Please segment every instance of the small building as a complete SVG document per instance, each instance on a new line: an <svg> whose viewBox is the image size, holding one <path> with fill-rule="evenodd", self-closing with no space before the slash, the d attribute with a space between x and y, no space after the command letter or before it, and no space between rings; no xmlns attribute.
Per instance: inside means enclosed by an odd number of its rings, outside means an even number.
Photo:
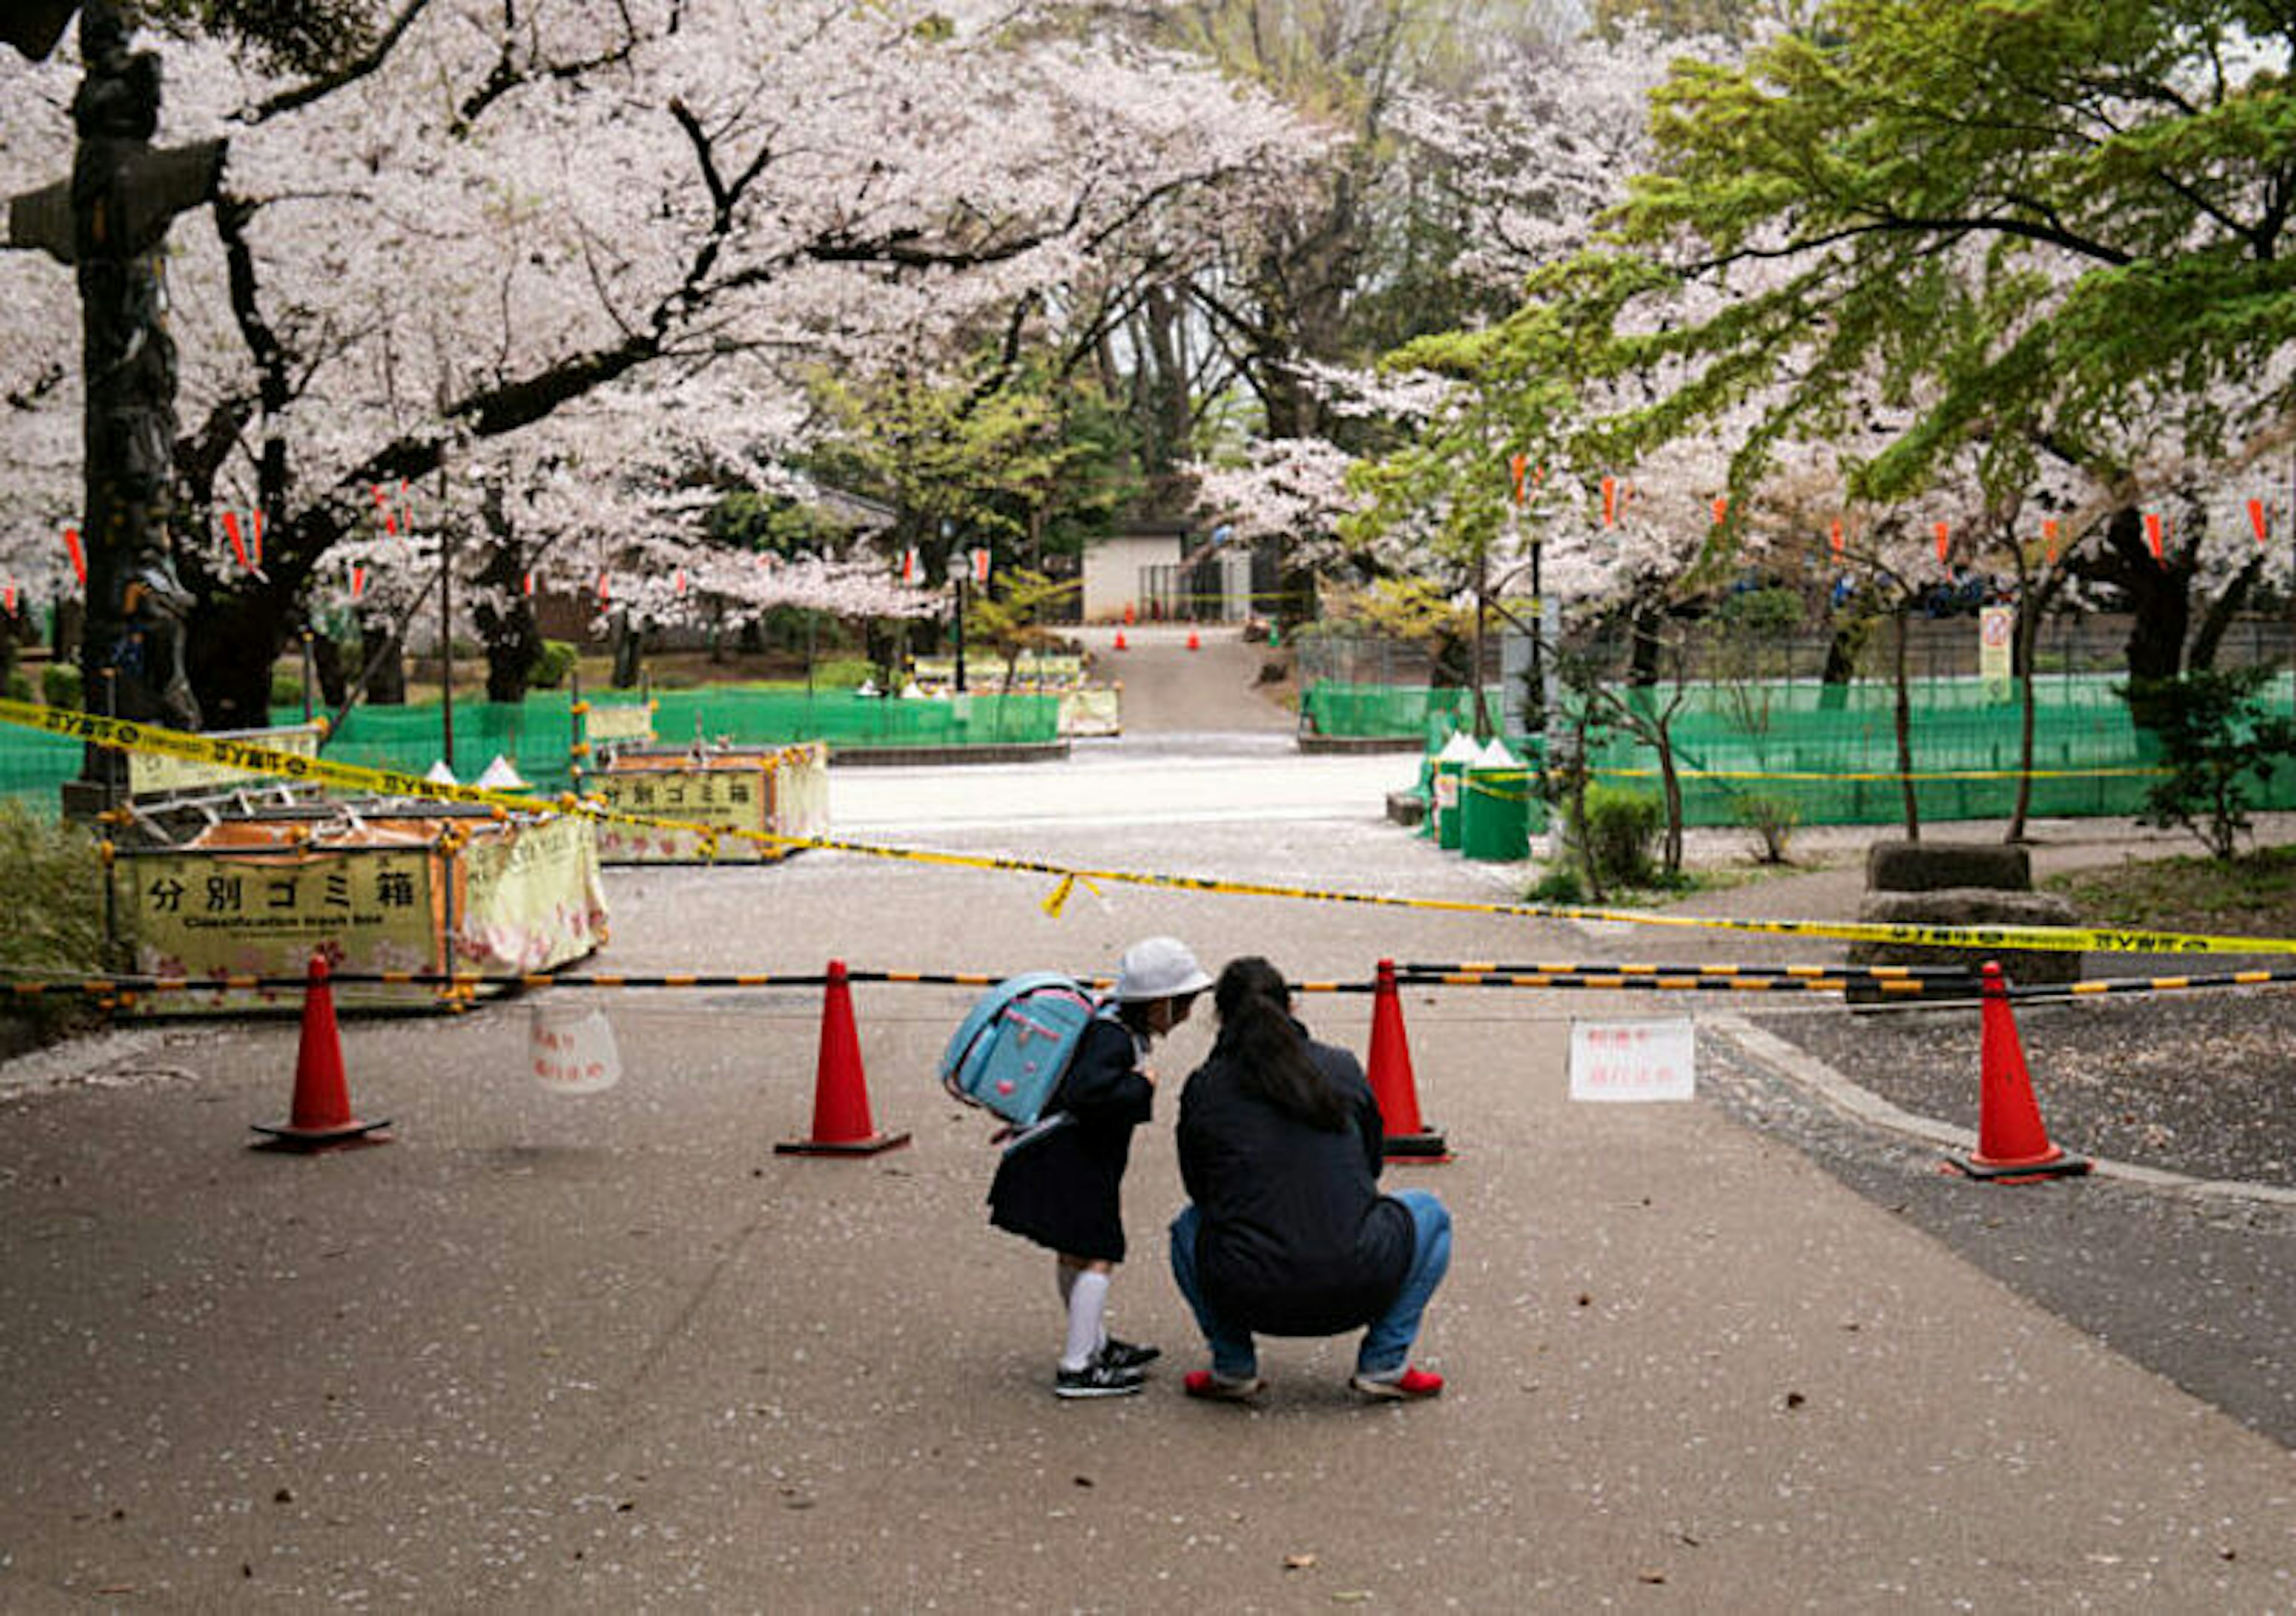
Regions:
<svg viewBox="0 0 2296 1616"><path fill-rule="evenodd" d="M1185 523L1136 522L1086 546L1082 566L1082 618L1087 624L1122 621L1128 606L1141 621L1169 614L1155 591L1155 575L1159 570L1168 575L1183 562L1191 535Z"/></svg>

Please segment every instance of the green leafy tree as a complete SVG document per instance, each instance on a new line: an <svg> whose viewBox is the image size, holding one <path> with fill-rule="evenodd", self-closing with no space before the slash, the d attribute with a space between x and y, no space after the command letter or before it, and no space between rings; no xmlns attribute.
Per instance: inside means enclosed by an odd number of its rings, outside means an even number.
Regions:
<svg viewBox="0 0 2296 1616"><path fill-rule="evenodd" d="M1774 37L1733 68L1683 61L1652 100L1656 160L1615 217L1616 242L1539 277L1534 295L1562 303L1585 372L1667 377L1658 397L1611 419L1614 446L1664 441L1742 407L1758 418L1738 446L1738 480L1750 481L1773 444L1791 432L1873 431L1882 441L1855 471L1849 495L1882 503L1922 494L1962 448L2046 454L2110 482L2146 421L2168 417L2184 453L2211 457L2268 434L2292 402L2283 356L2296 328L2296 278L2287 267L2296 184L2296 102L2288 85L2296 12L2254 0L1831 0L1804 29ZM2098 573L2127 591L2139 623L2180 622L2191 574L2150 562L2133 511L2091 551ZM2183 653L2133 637L2132 670L2174 673Z"/></svg>
<svg viewBox="0 0 2296 1616"><path fill-rule="evenodd" d="M2146 693L2161 716L2155 732L2161 740L2166 775L2148 787L2146 808L2138 822L2164 828L2186 828L2218 860L2230 860L2237 854L2239 838L2251 829L2252 792L2275 767L2296 756L2296 720L2262 712L2256 699L2270 670L2251 668L2226 671L2203 670L2154 683Z"/></svg>
<svg viewBox="0 0 2296 1616"><path fill-rule="evenodd" d="M991 588L974 593L968 601L965 621L968 642L986 648L1004 660L1004 687L1012 689L1019 660L1025 653L1053 650L1060 644L1060 633L1041 620L1048 609L1076 592L1079 585L1073 579L1056 579L1024 568L1005 571Z"/></svg>

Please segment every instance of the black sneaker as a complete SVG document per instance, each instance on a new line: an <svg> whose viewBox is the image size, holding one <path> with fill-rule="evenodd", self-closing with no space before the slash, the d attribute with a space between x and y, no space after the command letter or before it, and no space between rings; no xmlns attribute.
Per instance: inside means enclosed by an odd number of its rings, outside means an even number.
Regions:
<svg viewBox="0 0 2296 1616"><path fill-rule="evenodd" d="M1117 1370L1142 1370L1162 1357L1160 1349L1154 1346L1129 1342L1111 1336L1104 1339L1097 1357L1100 1363Z"/></svg>
<svg viewBox="0 0 2296 1616"><path fill-rule="evenodd" d="M1054 1389L1055 1396L1065 1399L1101 1398L1135 1394L1142 1390L1146 1375L1138 1368L1119 1368L1097 1358L1081 1370L1058 1369Z"/></svg>

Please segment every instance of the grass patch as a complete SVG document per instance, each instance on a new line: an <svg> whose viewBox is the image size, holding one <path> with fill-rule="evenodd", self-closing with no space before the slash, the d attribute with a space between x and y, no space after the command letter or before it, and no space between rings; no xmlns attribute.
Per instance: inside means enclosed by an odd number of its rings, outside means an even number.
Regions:
<svg viewBox="0 0 2296 1616"><path fill-rule="evenodd" d="M2041 885L2071 900L2086 923L2120 928L2279 937L2296 936L2296 848L2275 847L2254 849L2226 862L2197 856L2128 861L2118 865L2079 871L2047 878Z"/></svg>
<svg viewBox="0 0 2296 1616"><path fill-rule="evenodd" d="M0 930L0 975L12 979L85 975L104 968L103 876L94 837L78 826L44 822L17 802L0 800L0 867L11 872L9 924ZM0 1013L29 1026L37 1038L48 1038L97 1021L101 1014L75 995L0 1002Z"/></svg>

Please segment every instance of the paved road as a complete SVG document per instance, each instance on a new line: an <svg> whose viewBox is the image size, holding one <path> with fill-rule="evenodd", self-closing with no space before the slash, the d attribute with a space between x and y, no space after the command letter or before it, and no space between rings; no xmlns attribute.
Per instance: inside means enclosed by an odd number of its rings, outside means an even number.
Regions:
<svg viewBox="0 0 2296 1616"><path fill-rule="evenodd" d="M2103 1348L1718 1105L1573 1106L1563 1082L1568 1018L1648 1005L1414 992L1406 1006L1423 1105L1458 1159L1419 1172L1458 1217L1459 1253L1421 1347L1452 1390L1423 1408L1359 1408L1344 1396L1345 1343L1270 1342L1264 1410L1195 1407L1177 1393L1190 1333L1157 1256L1157 1229L1181 1200L1168 1134L1144 1131L1127 1194L1136 1257L1115 1287L1119 1327L1173 1349L1147 1397L1074 1407L1047 1395L1059 1314L1041 1256L985 1226L985 1127L938 1095L929 1071L963 996L889 985L855 995L877 1120L915 1132L911 1148L860 1162L780 1158L769 1145L807 1126L820 1015L803 989L609 1001L627 1075L607 1094L569 1101L526 1081L526 1006L345 1029L355 1100L398 1124L394 1145L309 1161L246 1153L243 1127L284 1109L296 1034L286 1024L136 1032L0 1075L0 1606L12 1611L343 1604L503 1610L1229 1609L2060 1608L2264 1611L2296 1607L2296 1475L2288 1453ZM825 957L920 970L1101 964L1141 932L1177 931L1211 958L1265 950L1303 976L1360 977L1377 956L1582 952L1588 939L1554 923L1111 887L1048 916L1037 878L813 854L773 869L615 872L613 964L811 971ZM1358 811L1335 819L938 826L935 843L1062 861L1472 898L1488 879ZM1304 1011L1319 1031L1363 1046L1364 1000L1318 997ZM1203 1054L1210 1029L1191 1022L1161 1062L1176 1077ZM2005 1220L2050 1203L2000 1201Z"/></svg>

